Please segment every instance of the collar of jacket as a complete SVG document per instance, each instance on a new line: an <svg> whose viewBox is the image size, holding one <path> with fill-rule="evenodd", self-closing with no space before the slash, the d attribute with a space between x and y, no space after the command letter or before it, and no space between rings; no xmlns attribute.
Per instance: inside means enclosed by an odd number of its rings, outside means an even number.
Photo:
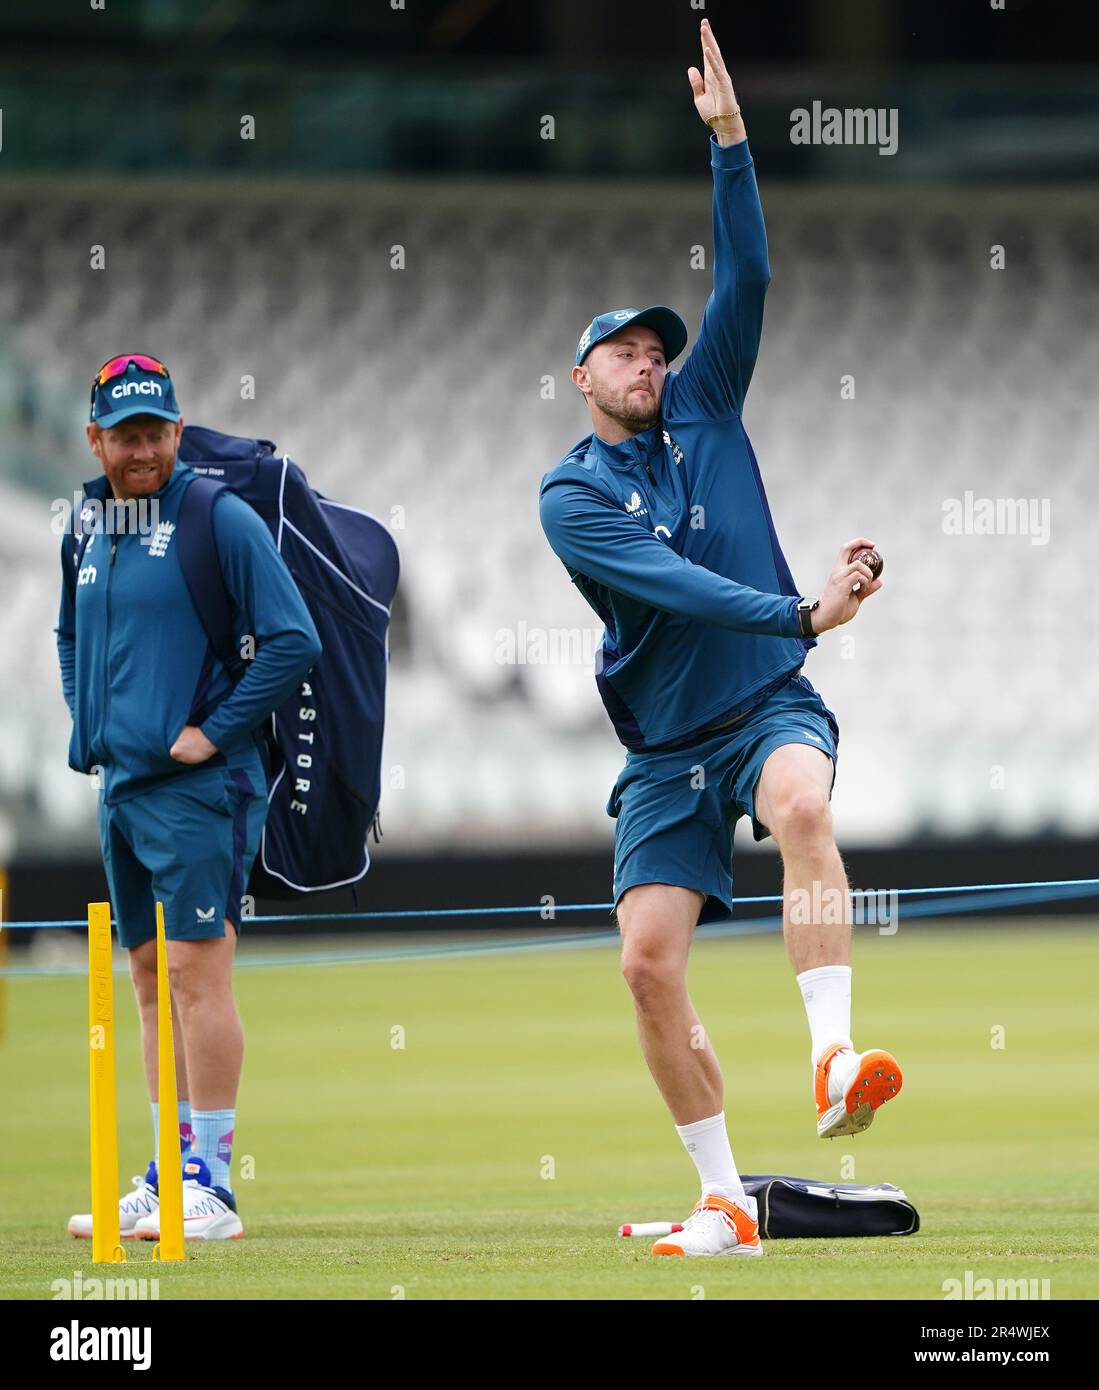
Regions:
<svg viewBox="0 0 1099 1390"><path fill-rule="evenodd" d="M630 471L649 462L663 452L663 424L659 423L649 429L618 443L608 443L596 434L592 435L592 447L600 458L612 467L622 471Z"/></svg>
<svg viewBox="0 0 1099 1390"><path fill-rule="evenodd" d="M106 475L102 473L83 484L83 492L86 497L106 501L111 495L109 481ZM148 494L150 498L163 498L178 485L182 476L190 472L189 466L181 462L177 457L173 470L165 484L153 494Z"/></svg>

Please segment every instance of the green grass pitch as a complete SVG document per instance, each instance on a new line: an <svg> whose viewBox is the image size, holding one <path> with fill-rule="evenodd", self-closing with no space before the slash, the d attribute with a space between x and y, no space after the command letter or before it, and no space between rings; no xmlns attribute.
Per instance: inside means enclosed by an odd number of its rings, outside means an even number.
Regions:
<svg viewBox="0 0 1099 1390"><path fill-rule="evenodd" d="M768 1241L763 1261L652 1260L648 1242L616 1238L620 1222L684 1218L696 1197L695 1176L642 1062L613 945L521 950L512 953L241 969L236 979L248 1047L234 1154L235 1184L247 1235L241 1242L189 1246L185 1265L148 1265L149 1245L129 1241L125 1271L92 1266L90 1245L64 1233L70 1212L88 1209L86 987L82 975L8 979L0 1103L6 1141L0 1147L0 1297L48 1300L53 1279L121 1273L158 1277L160 1300L248 1297L330 1299L942 1298L947 1278L1047 1278L1055 1301L1099 1293L1093 1027L1099 941L1092 922L903 924L893 937L857 930L854 955L856 1044L888 1046L904 1065L905 1088L863 1136L826 1142L816 1139L803 1008L778 933L698 942L692 959L691 990L725 1068L730 1133L740 1170L902 1185L920 1210L923 1228L915 1237L836 1241ZM145 1169L152 1131L137 1056L136 1015L127 978L116 974L121 1180ZM241 951L271 956L271 944L245 942Z"/></svg>

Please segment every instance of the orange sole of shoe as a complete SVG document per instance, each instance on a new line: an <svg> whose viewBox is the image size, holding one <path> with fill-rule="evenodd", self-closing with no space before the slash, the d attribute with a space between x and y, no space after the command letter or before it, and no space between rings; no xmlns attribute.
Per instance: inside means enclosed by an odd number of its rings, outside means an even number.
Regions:
<svg viewBox="0 0 1099 1390"><path fill-rule="evenodd" d="M868 1104L873 1112L900 1092L904 1077L895 1058L884 1050L871 1050L864 1055L856 1079L847 1093L846 1110L850 1115Z"/></svg>

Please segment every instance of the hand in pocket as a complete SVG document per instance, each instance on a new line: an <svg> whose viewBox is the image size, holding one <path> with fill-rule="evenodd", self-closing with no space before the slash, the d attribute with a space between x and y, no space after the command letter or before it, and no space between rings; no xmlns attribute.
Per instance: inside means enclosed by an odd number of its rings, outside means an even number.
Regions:
<svg viewBox="0 0 1099 1390"><path fill-rule="evenodd" d="M178 762L188 765L197 765L206 761L217 753L217 748L197 726L185 725L169 750L172 758Z"/></svg>

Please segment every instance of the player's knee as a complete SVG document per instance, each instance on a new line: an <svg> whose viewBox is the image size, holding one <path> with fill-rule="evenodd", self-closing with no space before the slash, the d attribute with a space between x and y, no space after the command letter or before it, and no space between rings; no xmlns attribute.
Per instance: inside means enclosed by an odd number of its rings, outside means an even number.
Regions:
<svg viewBox="0 0 1099 1390"><path fill-rule="evenodd" d="M206 965L193 951L186 954L177 953L170 963L170 978L173 1000L181 1015L187 1017L209 996Z"/></svg>
<svg viewBox="0 0 1099 1390"><path fill-rule="evenodd" d="M621 971L638 1007L642 1009L658 1007L682 988L683 964L677 957L652 940L626 943L623 949L621 961Z"/></svg>
<svg viewBox="0 0 1099 1390"><path fill-rule="evenodd" d="M771 813L771 822L768 827L780 845L795 848L802 853L811 851L815 848L825 848L832 841L832 819L828 798L820 787L810 784L797 786L777 799Z"/></svg>
<svg viewBox="0 0 1099 1390"><path fill-rule="evenodd" d="M157 1000L157 975L155 942L149 942L131 949L129 960L130 973L139 1010L155 1009Z"/></svg>

